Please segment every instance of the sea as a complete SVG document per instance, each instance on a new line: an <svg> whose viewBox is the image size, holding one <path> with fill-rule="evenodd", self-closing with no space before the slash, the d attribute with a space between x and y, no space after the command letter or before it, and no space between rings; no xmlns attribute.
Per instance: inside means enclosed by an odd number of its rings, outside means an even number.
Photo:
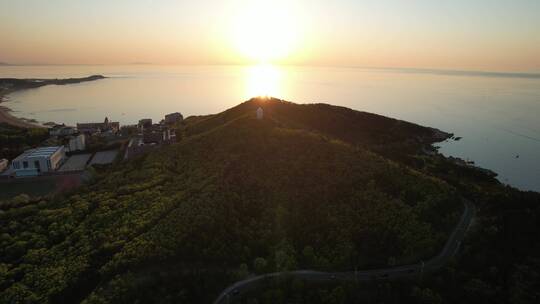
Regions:
<svg viewBox="0 0 540 304"><path fill-rule="evenodd" d="M62 86L49 86L12 93L3 105L12 109L15 116L36 120L42 123L51 122L73 125L79 122L103 121L105 117L123 124L136 124L140 118L150 118L157 122L170 112L180 112L185 116L218 113L254 96L270 96L299 103L326 103L374 113L440 129L461 138L440 143L440 152L447 156L459 157L496 172L500 181L523 190L540 191L540 74L500 73L407 69L276 66L269 65L239 66L89 65L44 65L40 66L0 66L0 77L33 78L58 78L81 77L98 74L108 77L102 80Z"/></svg>

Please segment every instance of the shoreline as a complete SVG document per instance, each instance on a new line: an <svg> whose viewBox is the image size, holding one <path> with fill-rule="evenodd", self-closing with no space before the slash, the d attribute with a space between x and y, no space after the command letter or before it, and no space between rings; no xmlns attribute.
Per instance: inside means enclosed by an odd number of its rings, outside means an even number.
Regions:
<svg viewBox="0 0 540 304"><path fill-rule="evenodd" d="M45 128L45 127L36 123L31 123L26 121L25 119L14 116L10 114L11 110L11 109L3 105L5 101L5 97L4 95L0 95L0 123L4 123L15 127L24 128Z"/></svg>
<svg viewBox="0 0 540 304"><path fill-rule="evenodd" d="M11 110L7 107L1 104L6 101L7 94L19 91L36 88L48 85L66 85L98 80L107 78L101 75L93 75L88 77L78 78L56 79L28 79L6 78L0 78L0 123L5 123L14 127L27 128L46 128L45 126L27 120L27 119L16 117L10 114Z"/></svg>

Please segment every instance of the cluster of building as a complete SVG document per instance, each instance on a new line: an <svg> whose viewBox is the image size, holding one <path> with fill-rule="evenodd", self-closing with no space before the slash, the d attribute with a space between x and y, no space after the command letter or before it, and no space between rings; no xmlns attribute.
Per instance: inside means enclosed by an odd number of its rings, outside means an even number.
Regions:
<svg viewBox="0 0 540 304"><path fill-rule="evenodd" d="M61 139L65 142L66 150L69 152L80 151L85 150L86 146L86 139L85 134L79 132L77 128L67 126L63 125L56 125L49 129L49 134L52 138L57 139Z"/></svg>
<svg viewBox="0 0 540 304"><path fill-rule="evenodd" d="M183 116L179 113L172 113L165 116L165 119L158 124L153 124L152 119L141 119L137 126L138 134L130 139L125 155L125 159L133 158L146 153L159 146L176 142L176 133L174 128L170 127L183 120Z"/></svg>
<svg viewBox="0 0 540 304"><path fill-rule="evenodd" d="M106 117L103 123L77 123L77 130L84 134L89 134L93 135L104 134L115 135L120 129L120 122L110 122L107 117Z"/></svg>
<svg viewBox="0 0 540 304"><path fill-rule="evenodd" d="M175 125L184 119L181 113L170 113L159 124L153 124L151 119L141 119L137 125L131 126L126 126L127 129L131 128L136 131L128 137L123 137L119 122L110 122L106 117L102 123L77 123L76 127L61 125L54 125L49 130L50 137L46 142L46 146L28 149L11 161L11 166L7 159L0 159L0 173L6 171L3 175L7 176L22 177L35 176L65 171L84 170L87 164L105 164L113 161L118 151L104 151L84 154L87 147L87 141L93 137L103 137L115 142L129 140L125 155L126 159L143 154L156 147L176 141ZM67 157L66 153L75 154Z"/></svg>

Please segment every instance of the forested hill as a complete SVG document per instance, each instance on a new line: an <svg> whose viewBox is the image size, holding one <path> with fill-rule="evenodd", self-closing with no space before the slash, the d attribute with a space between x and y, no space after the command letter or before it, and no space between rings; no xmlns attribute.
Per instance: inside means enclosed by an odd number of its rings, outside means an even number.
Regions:
<svg viewBox="0 0 540 304"><path fill-rule="evenodd" d="M403 142L432 143L446 139L451 135L435 129L421 126L415 124L370 113L358 111L343 107L326 104L298 104L271 98L254 98L239 105L216 115L193 117L187 118L189 135L201 133L245 115L255 115L255 111L260 107L264 110L266 117L278 122L285 127L293 129L301 129L319 133L354 144L393 144Z"/></svg>
<svg viewBox="0 0 540 304"><path fill-rule="evenodd" d="M256 111L260 106L264 111L266 117L274 121L283 127L290 129L298 129L320 134L329 138L338 139L354 146L360 146L392 160L409 165L413 165L417 161L415 156L423 151L433 149L432 144L448 139L453 135L436 129L415 124L370 113L358 111L343 107L326 104L298 104L272 98L254 98L237 106L215 115L187 117L186 135L190 136L206 132L240 117L248 116L254 117Z"/></svg>
<svg viewBox="0 0 540 304"><path fill-rule="evenodd" d="M65 197L35 199L22 196L0 204L0 303L149 303L209 303L229 284L250 274L298 269L344 270L404 264L431 257L441 249L462 210L460 198L453 187L438 179L381 156L370 149L392 141L421 143L433 140L434 130L378 116L326 105L302 106L275 100L256 99L216 115L188 119L180 142L130 162L123 162L97 174L91 184ZM255 119L255 110L260 106L264 108L264 120Z"/></svg>

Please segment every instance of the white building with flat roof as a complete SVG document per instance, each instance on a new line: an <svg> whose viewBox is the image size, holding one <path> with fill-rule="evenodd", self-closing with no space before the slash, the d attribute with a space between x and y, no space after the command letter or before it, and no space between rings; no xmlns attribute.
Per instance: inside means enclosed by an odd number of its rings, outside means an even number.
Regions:
<svg viewBox="0 0 540 304"><path fill-rule="evenodd" d="M28 150L23 153L13 160L11 166L16 177L31 176L36 176L46 172L54 171L60 167L65 158L65 150L63 146L54 146L52 147L41 147Z"/></svg>

